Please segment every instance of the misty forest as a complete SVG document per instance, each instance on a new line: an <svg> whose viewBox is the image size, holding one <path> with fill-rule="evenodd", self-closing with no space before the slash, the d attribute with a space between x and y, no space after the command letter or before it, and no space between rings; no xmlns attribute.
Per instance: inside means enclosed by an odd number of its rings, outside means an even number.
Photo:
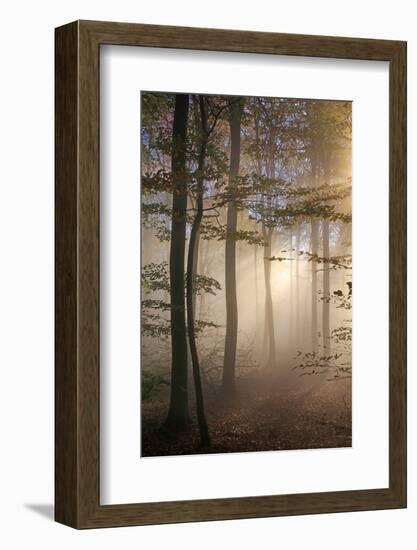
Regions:
<svg viewBox="0 0 417 550"><path fill-rule="evenodd" d="M351 251L351 139L352 115L351 102L343 101L141 92L141 456L147 456L344 447L351 447L352 256Z"/></svg>

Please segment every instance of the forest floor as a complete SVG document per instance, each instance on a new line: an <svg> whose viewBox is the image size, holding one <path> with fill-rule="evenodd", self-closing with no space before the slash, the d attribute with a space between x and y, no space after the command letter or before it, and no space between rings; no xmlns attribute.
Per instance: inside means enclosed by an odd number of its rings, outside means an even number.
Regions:
<svg viewBox="0 0 417 550"><path fill-rule="evenodd" d="M211 448L201 448L199 444L199 436L194 413L189 429L178 434L173 434L161 429L168 407L168 394L142 403L142 456L155 456L257 451L346 447L350 447L352 443L351 420L351 387L350 380L335 382L320 382L310 378L300 385L300 378L255 374L250 376L242 377L237 381L237 392L234 398L226 400L219 391L210 386L205 390L206 412L211 439ZM190 398L190 413L194 411L194 401Z"/></svg>

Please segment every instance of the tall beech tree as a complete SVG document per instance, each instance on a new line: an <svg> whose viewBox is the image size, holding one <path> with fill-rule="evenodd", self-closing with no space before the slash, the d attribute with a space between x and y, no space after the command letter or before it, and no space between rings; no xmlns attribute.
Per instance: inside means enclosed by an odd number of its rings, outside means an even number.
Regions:
<svg viewBox="0 0 417 550"><path fill-rule="evenodd" d="M266 366L273 367L276 363L275 328L273 301L271 282L271 271L272 243L274 231L274 224L269 223L269 214L274 204L273 190L275 183L275 166L277 145L276 140L276 121L272 119L272 113L278 112L270 100L263 101L255 97L252 105L255 131L255 146L256 170L259 182L264 178L265 182L255 200L261 203L260 220L263 248L263 263L265 296L264 305L264 331L263 344L267 352L265 356Z"/></svg>
<svg viewBox="0 0 417 550"><path fill-rule="evenodd" d="M197 350L195 328L195 306L194 277L197 263L196 256L198 253L198 239L203 213L204 173L209 132L207 120L206 103L204 96L199 95L198 99L199 111L201 123L200 134L200 145L198 155L198 163L196 179L196 213L192 224L188 252L186 285L187 293L187 318L188 334L195 390L197 417L202 447L210 447L210 437L204 407L204 401L199 358Z"/></svg>
<svg viewBox="0 0 417 550"><path fill-rule="evenodd" d="M300 340L301 323L300 322L300 253L300 223L296 223L296 232L295 255L295 279L296 277L295 286L295 341L297 348Z"/></svg>
<svg viewBox="0 0 417 550"><path fill-rule="evenodd" d="M266 365L269 367L273 367L276 363L275 329L272 288L271 287L271 268L273 227L266 227L264 223L262 223L262 233L264 241L263 254L264 252L264 273L265 295L265 321L264 325L265 335L265 340L268 347L268 354L266 360Z"/></svg>
<svg viewBox="0 0 417 550"><path fill-rule="evenodd" d="M184 430L189 421L188 406L188 376L187 353L187 341L185 307L184 276L186 230L187 188L186 150L189 103L189 94L176 94L172 138L172 212L169 275L170 273L171 313L171 385L169 409L165 424L170 430Z"/></svg>
<svg viewBox="0 0 417 550"><path fill-rule="evenodd" d="M316 257L318 256L319 238L319 221L316 217L312 217L311 222L311 233L310 242L312 258L311 265L311 345L313 350L317 350L318 342L318 282ZM317 187L318 171L317 153L315 148L313 147L311 163L311 185L313 188Z"/></svg>
<svg viewBox="0 0 417 550"><path fill-rule="evenodd" d="M324 220L322 225L323 247L323 256L325 260L323 271L323 345L326 353L330 353L331 349L330 328L330 270L329 266L330 250L330 238L329 240L330 232L329 227L330 223L329 220Z"/></svg>
<svg viewBox="0 0 417 550"><path fill-rule="evenodd" d="M323 346L325 354L330 356L331 352L331 342L330 319L330 256L330 223L329 219L323 219L322 224L322 228L323 256L324 260L323 269L323 277L322 316ZM330 175L328 167L328 159L324 159L324 178L328 184L330 181Z"/></svg>
<svg viewBox="0 0 417 550"><path fill-rule="evenodd" d="M265 294L265 333L267 337L268 353L266 361L267 367L271 368L275 367L277 362L276 357L275 326L275 320L273 302L271 278L271 272L272 242L274 231L274 225L265 223L263 219L261 223L262 229L262 233L264 241L264 272ZM267 164L267 176L272 183L275 179L274 137L275 133L274 129L270 131L269 140L269 158ZM271 209L275 199L272 197L272 193L268 193L266 200L266 205L267 209Z"/></svg>
<svg viewBox="0 0 417 550"><path fill-rule="evenodd" d="M310 249L311 255L311 347L313 351L317 351L318 345L318 279L316 258L319 252L319 231L320 221L317 216L311 216L311 223ZM320 185L320 165L318 135L319 135L319 103L313 102L309 105L307 123L307 138L309 143L307 148L310 159L310 180L313 191Z"/></svg>
<svg viewBox="0 0 417 550"><path fill-rule="evenodd" d="M235 376L238 323L238 312L236 282L236 241L237 219L237 209L235 201L235 196L237 189L237 178L239 174L241 139L241 120L243 105L243 99L234 99L229 107L230 142L230 163L228 189L229 197L227 208L227 217L225 251L225 282L226 304L226 328L223 375L223 391L227 394L233 394L235 390Z"/></svg>

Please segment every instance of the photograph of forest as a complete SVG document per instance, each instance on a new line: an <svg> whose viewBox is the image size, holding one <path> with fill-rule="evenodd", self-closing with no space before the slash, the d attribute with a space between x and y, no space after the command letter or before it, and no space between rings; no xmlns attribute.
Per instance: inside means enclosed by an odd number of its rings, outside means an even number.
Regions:
<svg viewBox="0 0 417 550"><path fill-rule="evenodd" d="M141 451L141 457L194 454L352 447L352 237L352 105L350 101L151 92L141 92Z"/></svg>

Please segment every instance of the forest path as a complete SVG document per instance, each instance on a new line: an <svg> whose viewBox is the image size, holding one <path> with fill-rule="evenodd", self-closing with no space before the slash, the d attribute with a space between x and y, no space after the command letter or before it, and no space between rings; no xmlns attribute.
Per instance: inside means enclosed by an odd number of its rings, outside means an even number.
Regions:
<svg viewBox="0 0 417 550"><path fill-rule="evenodd" d="M174 435L159 430L167 404L163 402L145 404L143 408L143 447L142 456L237 452L299 449L351 447L350 402L350 381L332 382L324 382L318 385L316 380L306 382L303 389L294 390L293 379L286 379L272 374L260 377L255 375L238 380L238 392L234 398L225 400L218 391L213 389L206 391L206 411L211 438L211 449L203 449L199 447L198 429L194 420L188 431ZM190 410L193 410L194 403L190 402Z"/></svg>

